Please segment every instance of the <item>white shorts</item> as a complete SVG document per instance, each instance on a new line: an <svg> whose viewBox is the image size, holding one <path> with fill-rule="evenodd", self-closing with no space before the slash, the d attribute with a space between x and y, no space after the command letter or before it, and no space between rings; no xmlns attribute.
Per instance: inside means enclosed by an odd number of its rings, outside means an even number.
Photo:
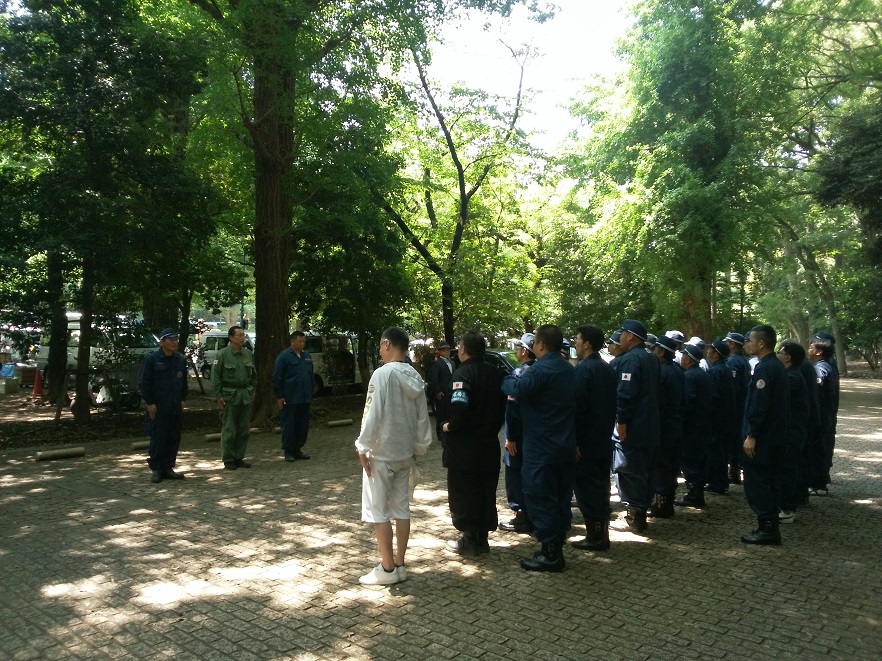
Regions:
<svg viewBox="0 0 882 661"><path fill-rule="evenodd" d="M410 519L409 496L409 476L413 458L399 461L387 462L371 459L372 473L369 479L363 469L362 500L362 521L369 523L385 523L393 519Z"/></svg>

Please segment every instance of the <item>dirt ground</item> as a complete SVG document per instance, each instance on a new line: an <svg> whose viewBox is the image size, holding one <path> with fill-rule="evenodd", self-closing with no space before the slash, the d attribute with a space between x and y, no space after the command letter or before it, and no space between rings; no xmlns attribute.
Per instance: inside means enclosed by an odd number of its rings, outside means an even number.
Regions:
<svg viewBox="0 0 882 661"><path fill-rule="evenodd" d="M145 437L144 424L144 407L137 411L116 413L106 408L92 408L89 425L75 425L70 408L63 408L59 422L55 422L56 407L31 396L31 389L23 389L0 395L0 451L51 445L55 446L71 444L81 445L97 441ZM183 428L186 433L220 431L219 414L211 394L202 394L195 380L191 379L191 392L184 404ZM312 421L317 423L344 418L352 418L359 423L364 403L364 394L350 394L343 396L324 395L315 399L311 409Z"/></svg>

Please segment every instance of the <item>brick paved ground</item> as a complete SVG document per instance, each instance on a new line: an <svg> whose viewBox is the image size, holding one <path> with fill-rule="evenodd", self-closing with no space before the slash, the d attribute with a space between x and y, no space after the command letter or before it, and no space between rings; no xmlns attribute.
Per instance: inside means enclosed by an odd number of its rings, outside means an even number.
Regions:
<svg viewBox="0 0 882 661"><path fill-rule="evenodd" d="M186 438L178 465L189 473L186 480L152 485L142 457L122 442L96 445L85 458L36 463L26 451L0 456L0 659L450 659L589 659L775 658L780 659L878 659L882 653L882 524L882 383L845 379L831 496L814 500L793 526L783 526L784 546L752 548L738 541L754 524L739 486L725 496L709 495L708 509L652 524L646 537L614 532L612 551L598 555L566 549L567 572L550 575L523 573L517 561L537 548L530 537L499 533L491 534L491 553L478 560L460 558L442 549L444 539L452 536L438 446L420 463L425 483L417 490L408 582L389 587L360 587L356 578L378 562L371 532L359 522L360 477L352 447L356 427L315 430L307 447L314 460L287 464L277 454L278 435L252 437L252 470L221 471L217 444Z"/></svg>

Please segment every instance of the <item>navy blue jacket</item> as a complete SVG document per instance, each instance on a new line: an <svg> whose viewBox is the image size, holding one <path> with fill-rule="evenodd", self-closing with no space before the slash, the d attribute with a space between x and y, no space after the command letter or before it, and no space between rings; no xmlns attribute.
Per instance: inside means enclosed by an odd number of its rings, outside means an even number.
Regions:
<svg viewBox="0 0 882 661"><path fill-rule="evenodd" d="M724 361L720 360L712 364L708 372L712 381L712 390L711 413L712 436L726 448L737 442L737 437L739 433L739 426L736 420L736 406L735 381L730 367Z"/></svg>
<svg viewBox="0 0 882 661"><path fill-rule="evenodd" d="M828 360L823 359L815 363L814 367L817 377L819 410L820 418L820 431L824 434L830 434L835 432L837 415L839 404L839 375Z"/></svg>
<svg viewBox="0 0 882 661"><path fill-rule="evenodd" d="M539 359L518 378L509 373L502 382L502 391L507 395L514 396L520 405L524 423L523 430L524 445L523 462L530 465L541 465L575 460L576 439L575 434L575 371L571 364L557 352L550 352Z"/></svg>
<svg viewBox="0 0 882 661"><path fill-rule="evenodd" d="M790 414L790 406L789 385L785 369L774 353L769 353L756 364L748 390L743 433L744 437L753 436L756 440L756 461L761 462L768 461L770 448L786 445L789 436Z"/></svg>
<svg viewBox="0 0 882 661"><path fill-rule="evenodd" d="M788 442L798 448L803 448L808 438L809 402L808 390L801 372L798 368L789 368L787 372L790 400L790 433Z"/></svg>
<svg viewBox="0 0 882 661"><path fill-rule="evenodd" d="M575 429L577 445L584 460L596 455L608 463L611 451L611 438L615 423L617 382L614 369L601 358L600 354L595 352L579 362L575 369Z"/></svg>
<svg viewBox="0 0 882 661"><path fill-rule="evenodd" d="M664 441L669 441L679 444L683 437L683 421L682 414L685 391L685 376L681 367L669 360L660 364L659 416L660 420L660 438Z"/></svg>
<svg viewBox="0 0 882 661"><path fill-rule="evenodd" d="M682 413L684 441L699 442L705 442L711 432L711 394L712 388L711 375L695 364L684 372L684 380L685 386Z"/></svg>
<svg viewBox="0 0 882 661"><path fill-rule="evenodd" d="M616 423L627 425L627 435L624 445L647 447L657 447L660 439L660 428L658 404L659 397L660 367L657 357L645 351L645 346L642 342L616 358L612 364L617 374L617 406Z"/></svg>
<svg viewBox="0 0 882 661"><path fill-rule="evenodd" d="M299 357L290 347L281 352L276 359L272 376L272 383L276 399L285 399L286 405L299 404L306 404L311 403L314 383L313 362L308 351L302 350Z"/></svg>
<svg viewBox="0 0 882 661"><path fill-rule="evenodd" d="M808 438L814 438L817 431L820 427L820 419L818 389L817 377L814 366L807 357L798 368L805 382L809 405L807 416L807 428Z"/></svg>
<svg viewBox="0 0 882 661"><path fill-rule="evenodd" d="M523 440L523 426L522 417L519 404L514 396L508 396L505 414L505 439L517 444L519 453L522 448L521 444ZM515 369L512 373L515 377L519 378L536 361L532 360Z"/></svg>
<svg viewBox="0 0 882 661"><path fill-rule="evenodd" d="M186 399L188 394L187 375L187 365L184 356L178 352L173 352L170 356L166 356L161 348L145 356L140 369L139 380L139 393L147 405L155 404L157 408L157 415L181 415L181 402Z"/></svg>

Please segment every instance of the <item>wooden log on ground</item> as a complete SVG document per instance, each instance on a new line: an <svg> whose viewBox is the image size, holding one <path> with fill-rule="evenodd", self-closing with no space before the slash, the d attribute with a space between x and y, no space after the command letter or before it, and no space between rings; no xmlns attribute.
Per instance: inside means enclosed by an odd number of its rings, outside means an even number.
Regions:
<svg viewBox="0 0 882 661"><path fill-rule="evenodd" d="M85 447L73 447L61 449L40 451L36 453L36 461L71 458L75 458L84 456L86 452Z"/></svg>

